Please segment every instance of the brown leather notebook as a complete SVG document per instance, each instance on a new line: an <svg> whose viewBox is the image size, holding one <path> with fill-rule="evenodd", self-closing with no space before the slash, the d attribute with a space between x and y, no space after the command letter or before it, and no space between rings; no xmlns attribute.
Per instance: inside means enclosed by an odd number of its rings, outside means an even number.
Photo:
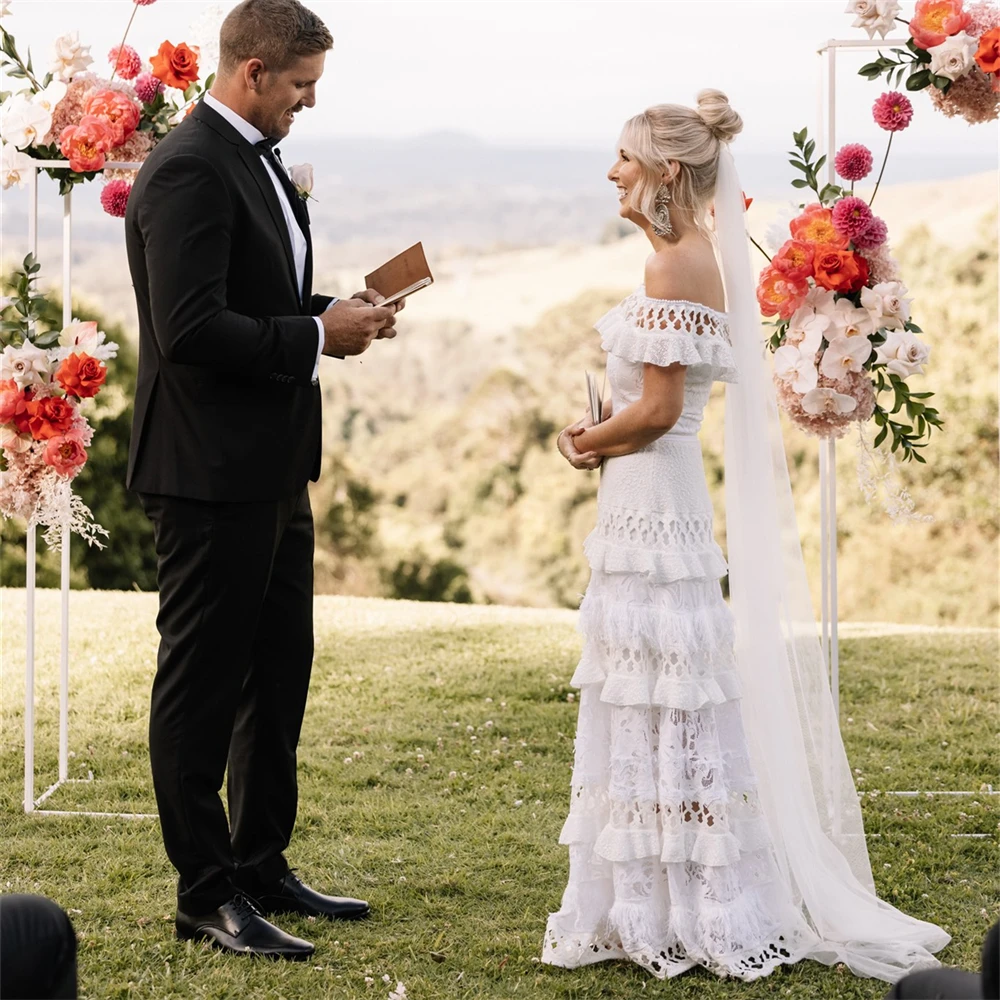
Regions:
<svg viewBox="0 0 1000 1000"><path fill-rule="evenodd" d="M427 263L422 244L418 243L388 261L365 278L366 287L373 289L385 297L385 305L391 304L433 283L433 277Z"/></svg>

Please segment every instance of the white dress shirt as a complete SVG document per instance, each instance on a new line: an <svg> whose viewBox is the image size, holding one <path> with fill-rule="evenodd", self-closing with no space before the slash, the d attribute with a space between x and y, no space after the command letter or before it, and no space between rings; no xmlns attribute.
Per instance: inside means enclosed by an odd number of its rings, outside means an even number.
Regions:
<svg viewBox="0 0 1000 1000"><path fill-rule="evenodd" d="M262 156L262 162L270 177L274 186L288 230L291 242L300 299L302 294L306 257L308 248L306 238L296 219L284 187L268 159ZM208 93L204 98L204 103L220 115L249 142L254 145L265 138L264 134L226 105ZM319 361L325 345L325 333L322 321L319 317L314 317L318 328L318 348L312 378L314 385L318 379Z"/></svg>

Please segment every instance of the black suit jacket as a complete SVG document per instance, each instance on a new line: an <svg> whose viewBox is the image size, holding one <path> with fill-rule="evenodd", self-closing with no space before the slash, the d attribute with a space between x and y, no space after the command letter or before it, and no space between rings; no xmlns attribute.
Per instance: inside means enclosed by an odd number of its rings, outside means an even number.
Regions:
<svg viewBox="0 0 1000 1000"><path fill-rule="evenodd" d="M332 299L311 294L312 248L307 225L304 230L309 246L302 299L298 292L291 242L277 193L258 151L212 109L199 102L190 116L155 147L139 172L129 199L125 224L127 253L139 314L139 362L127 481L133 491L213 501L271 501L294 496L319 475L321 446L321 394L311 382L319 339L315 318Z"/></svg>

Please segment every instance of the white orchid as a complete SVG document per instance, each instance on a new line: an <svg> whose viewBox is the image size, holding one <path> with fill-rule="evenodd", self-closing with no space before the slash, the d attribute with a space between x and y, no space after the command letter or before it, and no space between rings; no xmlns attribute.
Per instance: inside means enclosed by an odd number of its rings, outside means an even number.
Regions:
<svg viewBox="0 0 1000 1000"><path fill-rule="evenodd" d="M29 385L41 384L48 380L50 365L47 353L27 340L21 347L7 346L0 355L0 380L14 380L20 390Z"/></svg>
<svg viewBox="0 0 1000 1000"><path fill-rule="evenodd" d="M910 317L910 304L912 300L906 297L908 289L901 281L889 281L877 284L871 288L864 288L861 292L862 307L869 312L874 329L902 329Z"/></svg>
<svg viewBox="0 0 1000 1000"><path fill-rule="evenodd" d="M817 386L818 376L815 361L815 351L806 352L793 345L787 344L778 348L775 352L774 368L776 377L788 383L797 393L805 393Z"/></svg>
<svg viewBox="0 0 1000 1000"><path fill-rule="evenodd" d="M51 66L51 71L54 78L68 82L77 74L86 70L93 62L90 52L90 46L81 44L77 33L68 33L57 38L54 44L53 60Z"/></svg>
<svg viewBox="0 0 1000 1000"><path fill-rule="evenodd" d="M871 40L877 32L883 39L892 30L895 19L900 11L900 4L895 0L851 0L846 9L846 13L856 15L852 27L864 29Z"/></svg>
<svg viewBox="0 0 1000 1000"><path fill-rule="evenodd" d="M301 198L307 199L310 197L313 187L314 182L313 169L312 165L308 163L294 165L289 168L289 175Z"/></svg>
<svg viewBox="0 0 1000 1000"><path fill-rule="evenodd" d="M66 83L60 80L54 79L43 90L36 93L31 99L33 104L44 109L51 115L57 105L65 96L68 88Z"/></svg>
<svg viewBox="0 0 1000 1000"><path fill-rule="evenodd" d="M834 336L852 337L861 336L866 337L873 333L875 328L868 310L854 306L850 299L842 298L835 303L830 320L833 336L827 338L832 340Z"/></svg>
<svg viewBox="0 0 1000 1000"><path fill-rule="evenodd" d="M820 363L820 371L825 377L835 380L842 379L847 372L860 372L872 353L873 349L871 342L866 336L838 336L831 341L825 351Z"/></svg>
<svg viewBox="0 0 1000 1000"><path fill-rule="evenodd" d="M803 410L808 413L816 416L829 413L842 415L853 412L857 406L857 401L851 396L840 393L830 387L819 387L811 390L803 396L801 405Z"/></svg>
<svg viewBox="0 0 1000 1000"><path fill-rule="evenodd" d="M33 441L32 436L28 433L20 434L14 427L9 426L0 428L0 449L10 453L22 453L30 449Z"/></svg>
<svg viewBox="0 0 1000 1000"><path fill-rule="evenodd" d="M0 151L0 185L5 191L15 184L19 187L23 187L27 181L33 162L32 158L26 154L19 151L12 143L4 142Z"/></svg>
<svg viewBox="0 0 1000 1000"><path fill-rule="evenodd" d="M913 333L905 330L891 330L887 336L886 340L877 350L877 361L886 365L888 370L905 379L913 374L923 374L923 367L928 361L930 348Z"/></svg>
<svg viewBox="0 0 1000 1000"><path fill-rule="evenodd" d="M945 39L941 44L931 47L927 50L931 57L930 71L933 75L945 77L953 81L967 74L974 65L974 57L979 44L977 39L963 31Z"/></svg>
<svg viewBox="0 0 1000 1000"><path fill-rule="evenodd" d="M802 306L792 315L785 335L786 343L796 346L803 354L814 357L831 325L831 316L823 312L817 312L814 307L807 304Z"/></svg>
<svg viewBox="0 0 1000 1000"><path fill-rule="evenodd" d="M12 144L18 149L24 149L40 141L51 130L52 114L42 106L34 104L27 93L22 92L9 96L0 109L0 134L5 142Z"/></svg>

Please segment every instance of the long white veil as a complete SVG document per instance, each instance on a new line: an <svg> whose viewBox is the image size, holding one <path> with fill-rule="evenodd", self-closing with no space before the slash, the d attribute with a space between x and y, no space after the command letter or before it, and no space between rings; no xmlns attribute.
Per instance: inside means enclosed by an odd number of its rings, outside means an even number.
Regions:
<svg viewBox="0 0 1000 1000"><path fill-rule="evenodd" d="M864 834L860 806L840 734L819 643L799 539L773 384L768 370L745 229L743 195L732 155L725 145L721 150L715 201L716 234L724 277L733 350L741 381L727 387L725 431L725 479L731 602L737 629L737 659L743 687L744 721L763 806L774 841L779 866L820 941L810 957L826 963L843 962L856 974L894 981L909 971L939 964L931 953L945 947L950 936L935 925L909 917L876 896Z"/></svg>

